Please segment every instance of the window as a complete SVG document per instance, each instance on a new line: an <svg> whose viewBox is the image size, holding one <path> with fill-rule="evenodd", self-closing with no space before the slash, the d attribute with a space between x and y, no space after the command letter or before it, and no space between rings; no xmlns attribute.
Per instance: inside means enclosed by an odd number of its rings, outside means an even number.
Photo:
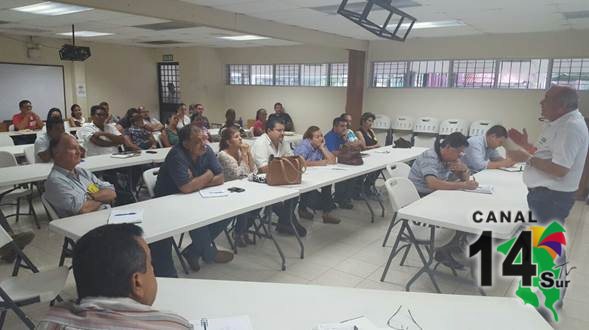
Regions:
<svg viewBox="0 0 589 330"><path fill-rule="evenodd" d="M450 61L446 60L447 61L411 61L410 68L408 75L409 83L409 87L425 87L436 88L449 87L449 75Z"/></svg>
<svg viewBox="0 0 589 330"><path fill-rule="evenodd" d="M160 87L159 85L160 97L160 101L163 103L177 104L181 102L180 99L180 81L179 64L176 62L172 63L158 63L159 73L158 71Z"/></svg>
<svg viewBox="0 0 589 330"><path fill-rule="evenodd" d="M251 65L250 69L251 73L251 85L273 85L273 65Z"/></svg>
<svg viewBox="0 0 589 330"><path fill-rule="evenodd" d="M454 87L461 88L493 88L495 84L495 72L496 60L455 60L453 63L454 83Z"/></svg>
<svg viewBox="0 0 589 330"><path fill-rule="evenodd" d="M330 86L339 87L347 87L348 71L348 63L336 63L330 65Z"/></svg>
<svg viewBox="0 0 589 330"><path fill-rule="evenodd" d="M228 83L231 85L250 85L250 65L228 65Z"/></svg>
<svg viewBox="0 0 589 330"><path fill-rule="evenodd" d="M275 85L278 86L299 86L299 64L277 64L275 70L276 70Z"/></svg>
<svg viewBox="0 0 589 330"><path fill-rule="evenodd" d="M389 87L400 88L405 87L405 78L407 71L407 66L408 62L404 61L399 61L395 62L377 62L373 63L373 76L372 87Z"/></svg>
<svg viewBox="0 0 589 330"><path fill-rule="evenodd" d="M300 86L327 86L328 76L328 64L301 64L301 79Z"/></svg>
<svg viewBox="0 0 589 330"><path fill-rule="evenodd" d="M556 84L569 86L578 90L589 90L589 58L583 59L554 59L552 67L551 82L552 84Z"/></svg>
<svg viewBox="0 0 589 330"><path fill-rule="evenodd" d="M548 75L549 59L531 59L529 60L504 60L500 61L497 88L522 89L545 89Z"/></svg>

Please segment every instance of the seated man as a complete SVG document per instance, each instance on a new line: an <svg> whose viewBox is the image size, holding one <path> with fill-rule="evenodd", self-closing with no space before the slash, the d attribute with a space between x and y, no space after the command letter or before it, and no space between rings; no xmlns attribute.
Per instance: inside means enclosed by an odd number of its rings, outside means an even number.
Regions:
<svg viewBox="0 0 589 330"><path fill-rule="evenodd" d="M118 152L118 145L124 145L131 150L136 150L128 138L124 136L111 124L106 123L106 121L108 114L104 107L99 105L91 106L91 114L92 122L82 127L78 132L79 136L84 142L87 156L91 156L105 154L112 154Z"/></svg>
<svg viewBox="0 0 589 330"><path fill-rule="evenodd" d="M88 213L101 209L110 207L117 197L117 194L112 184L98 179L95 175L83 168L78 166L81 159L81 152L79 144L73 136L65 133L50 142L51 155L54 161L53 167L45 183L45 191L44 196L54 209L59 217L66 217L84 213Z"/></svg>
<svg viewBox="0 0 589 330"><path fill-rule="evenodd" d="M359 143L357 137L353 142L349 140L351 136L355 136L354 132L348 128L348 122L343 116L337 117L333 120L332 129L325 136L325 144L328 150L337 157L338 156L343 145L355 143ZM341 209L352 209L353 205L351 201L351 198L354 193L357 179L351 179L346 181L335 183L335 193L334 200ZM352 135L348 133L351 131Z"/></svg>
<svg viewBox="0 0 589 330"><path fill-rule="evenodd" d="M58 138L65 133L64 124L60 118L56 120L48 120L46 123L47 132L38 134L34 144L34 151L36 162L48 162L51 160L50 141Z"/></svg>
<svg viewBox="0 0 589 330"><path fill-rule="evenodd" d="M154 189L155 195L157 197L180 193L186 194L195 192L206 187L220 185L224 182L223 170L215 154L209 146L205 144L206 137L200 129L192 124L179 130L179 143L172 147L160 169ZM212 242L226 227L231 219L226 219L189 232L192 242L182 253L194 271L200 270L199 260L201 256L206 263L226 263L232 260L234 255L230 252L218 250ZM157 246L152 245L153 262L157 272L171 273L175 272L171 256L171 242L164 241L156 242Z"/></svg>
<svg viewBox="0 0 589 330"><path fill-rule="evenodd" d="M460 157L464 150L468 145L466 137L459 132L455 132L441 139L435 141L434 149L429 149L417 157L411 168L408 179L413 182L420 196L424 196L436 190L461 190L466 189L470 190L478 188L478 183L474 180L470 180L470 173L467 167L460 161ZM452 253L457 250L462 253L463 246L460 245L461 235L455 235L454 239L445 246L437 249L435 257L438 261L452 268L459 269L464 269L463 265L453 258Z"/></svg>
<svg viewBox="0 0 589 330"><path fill-rule="evenodd" d="M511 167L516 163L512 160L503 158L496 149L504 144L507 138L507 132L506 128L500 125L493 126L486 132L485 136L473 136L468 139L468 146L465 150L465 153L461 160L471 171L478 172L487 169L495 169L503 167Z"/></svg>
<svg viewBox="0 0 589 330"><path fill-rule="evenodd" d="M125 129L131 127L132 123L132 119L135 115L139 115L140 114L138 109L136 108L129 108L126 113L115 125L115 126L119 132L123 133Z"/></svg>
<svg viewBox="0 0 589 330"><path fill-rule="evenodd" d="M275 117L270 117L266 124L266 133L259 137L255 142L253 146L253 154L255 162L259 172L266 173L268 169L268 164L271 157L276 157L291 156L293 152L288 144L283 143L284 137L285 126L283 121ZM307 233L306 229L298 222L289 205L296 203L296 199L283 203L274 204L273 208L274 212L278 214L279 220L276 230L281 234L292 235L296 235L290 223L291 217L293 225L296 229L299 236L304 237Z"/></svg>
<svg viewBox="0 0 589 330"><path fill-rule="evenodd" d="M23 130L38 130L43 128L43 120L37 114L32 111L32 103L28 100L21 100L19 104L20 113L16 114L12 117L12 123L16 131ZM34 143L35 135L31 134L32 135L26 135L18 136L14 137L15 144L18 145L26 144L30 144Z"/></svg>
<svg viewBox="0 0 589 330"><path fill-rule="evenodd" d="M145 125L145 129L150 130L148 131L154 132L161 131L164 127L164 126L159 120L155 118L150 116L150 111L146 109L145 108L144 106L140 106L137 108L143 119Z"/></svg>
<svg viewBox="0 0 589 330"><path fill-rule="evenodd" d="M285 110L282 104L283 103L278 102L274 104L274 108L275 112L274 113L270 115L268 119L273 118L274 118L283 122L285 127L285 131L289 131L294 132L295 130L293 121L291 117Z"/></svg>
<svg viewBox="0 0 589 330"><path fill-rule="evenodd" d="M144 123L144 119L141 114L138 112L132 115L130 119L131 125L123 130L123 134L130 139L135 149L140 149L144 150L157 148L157 143L154 137L152 132L146 128L148 126Z"/></svg>
<svg viewBox="0 0 589 330"><path fill-rule="evenodd" d="M158 311L151 308L157 293L157 284L151 260L149 248L142 236L142 228L132 224L110 224L93 229L78 240L73 252L73 269L78 297L77 303L63 303L50 308L49 312L36 328L43 330L92 329L192 329L191 324L181 316L171 313Z"/></svg>

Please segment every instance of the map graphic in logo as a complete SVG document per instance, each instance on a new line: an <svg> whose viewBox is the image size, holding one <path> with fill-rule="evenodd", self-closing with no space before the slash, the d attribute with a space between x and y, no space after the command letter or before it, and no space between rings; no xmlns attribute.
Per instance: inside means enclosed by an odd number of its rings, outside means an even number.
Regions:
<svg viewBox="0 0 589 330"><path fill-rule="evenodd" d="M561 290L568 285L568 281L560 280L563 269L560 265L556 265L557 258L562 256L566 245L565 228L559 223L555 221L546 227L536 226L532 226L527 230L531 231L532 239L532 264L536 265L537 269L536 276L533 277L531 286L522 285L522 280L519 281L516 295L521 298L524 302L538 308L542 297L544 301L543 306L552 312L555 321L558 321L558 314L555 308L555 303L559 301L561 296ZM502 254L507 255L512 249L517 238L513 238L497 247L497 251ZM522 262L519 254L515 261L517 265Z"/></svg>

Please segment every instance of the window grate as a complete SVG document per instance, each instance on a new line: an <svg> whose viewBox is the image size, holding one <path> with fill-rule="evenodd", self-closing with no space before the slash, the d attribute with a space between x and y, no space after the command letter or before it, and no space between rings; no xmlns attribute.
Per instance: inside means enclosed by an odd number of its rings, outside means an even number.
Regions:
<svg viewBox="0 0 589 330"><path fill-rule="evenodd" d="M445 88L449 86L449 76L450 60L443 61L429 60L427 61L412 61L410 64L410 69L408 75L409 83L409 87Z"/></svg>
<svg viewBox="0 0 589 330"><path fill-rule="evenodd" d="M250 65L251 77L251 85L269 85L269 86L273 85L273 65Z"/></svg>
<svg viewBox="0 0 589 330"><path fill-rule="evenodd" d="M504 60L500 61L497 88L518 89L545 89L548 73L549 59L531 59L529 60Z"/></svg>
<svg viewBox="0 0 589 330"><path fill-rule="evenodd" d="M551 84L565 85L578 90L589 90L589 58L585 58L583 59L579 58L577 59L554 59L552 68L551 79Z"/></svg>
<svg viewBox="0 0 589 330"><path fill-rule="evenodd" d="M328 78L328 64L301 64L301 86L327 86Z"/></svg>
<svg viewBox="0 0 589 330"><path fill-rule="evenodd" d="M372 86L377 87L386 88L384 87L400 88L405 87L405 82L407 71L408 62L404 61L396 61L392 62L373 62L373 73Z"/></svg>
<svg viewBox="0 0 589 330"><path fill-rule="evenodd" d="M300 66L297 64L277 64L275 67L276 74L275 79L275 86L299 86L299 72Z"/></svg>
<svg viewBox="0 0 589 330"><path fill-rule="evenodd" d="M178 63L159 63L160 93L160 100L165 103L173 103L175 104L180 103L181 96L180 91L180 68Z"/></svg>
<svg viewBox="0 0 589 330"><path fill-rule="evenodd" d="M495 85L495 74L496 60L455 60L453 63L454 87L461 88L493 88Z"/></svg>
<svg viewBox="0 0 589 330"><path fill-rule="evenodd" d="M348 63L334 63L330 65L330 86L339 87L346 87L348 78Z"/></svg>
<svg viewBox="0 0 589 330"><path fill-rule="evenodd" d="M229 64L228 67L228 81L229 85L250 85L250 65L234 64Z"/></svg>

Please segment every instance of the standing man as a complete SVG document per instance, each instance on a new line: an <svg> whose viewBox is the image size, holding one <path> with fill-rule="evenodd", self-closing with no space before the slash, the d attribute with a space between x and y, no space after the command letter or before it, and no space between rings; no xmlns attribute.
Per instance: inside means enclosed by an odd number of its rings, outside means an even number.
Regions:
<svg viewBox="0 0 589 330"><path fill-rule="evenodd" d="M28 100L21 100L19 104L20 113L13 115L12 122L16 131L29 129L30 130L37 130L42 129L43 125L43 121L37 114L32 111L32 103ZM26 135L18 136L14 138L15 144L19 145L26 144L30 144L34 143L35 139L35 135L33 134L31 135Z"/></svg>
<svg viewBox="0 0 589 330"><path fill-rule="evenodd" d="M552 219L564 223L574 203L574 194L578 187L583 170L589 142L589 133L583 117L578 108L578 96L574 89L564 86L553 86L546 93L544 98L541 102L541 116L548 121L543 129L535 146L529 143L526 129L522 133L512 128L509 133L511 139L527 151L512 151L508 153L513 160L528 162L523 174L524 182L529 190L527 198L529 206L538 221L542 224L548 224Z"/></svg>
<svg viewBox="0 0 589 330"><path fill-rule="evenodd" d="M294 126L292 119L288 113L286 113L282 103L278 102L274 104L274 109L275 113L271 114L268 119L268 120L272 118L276 118L284 123L285 129L285 131L295 131Z"/></svg>
<svg viewBox="0 0 589 330"><path fill-rule="evenodd" d="M498 153L497 148L504 145L507 138L507 132L506 128L500 125L495 125L488 130L484 136L473 136L468 139L468 146L465 150L465 153L461 160L471 171L478 172L487 169L496 169L504 167L511 167L516 163L509 158L505 159Z"/></svg>

